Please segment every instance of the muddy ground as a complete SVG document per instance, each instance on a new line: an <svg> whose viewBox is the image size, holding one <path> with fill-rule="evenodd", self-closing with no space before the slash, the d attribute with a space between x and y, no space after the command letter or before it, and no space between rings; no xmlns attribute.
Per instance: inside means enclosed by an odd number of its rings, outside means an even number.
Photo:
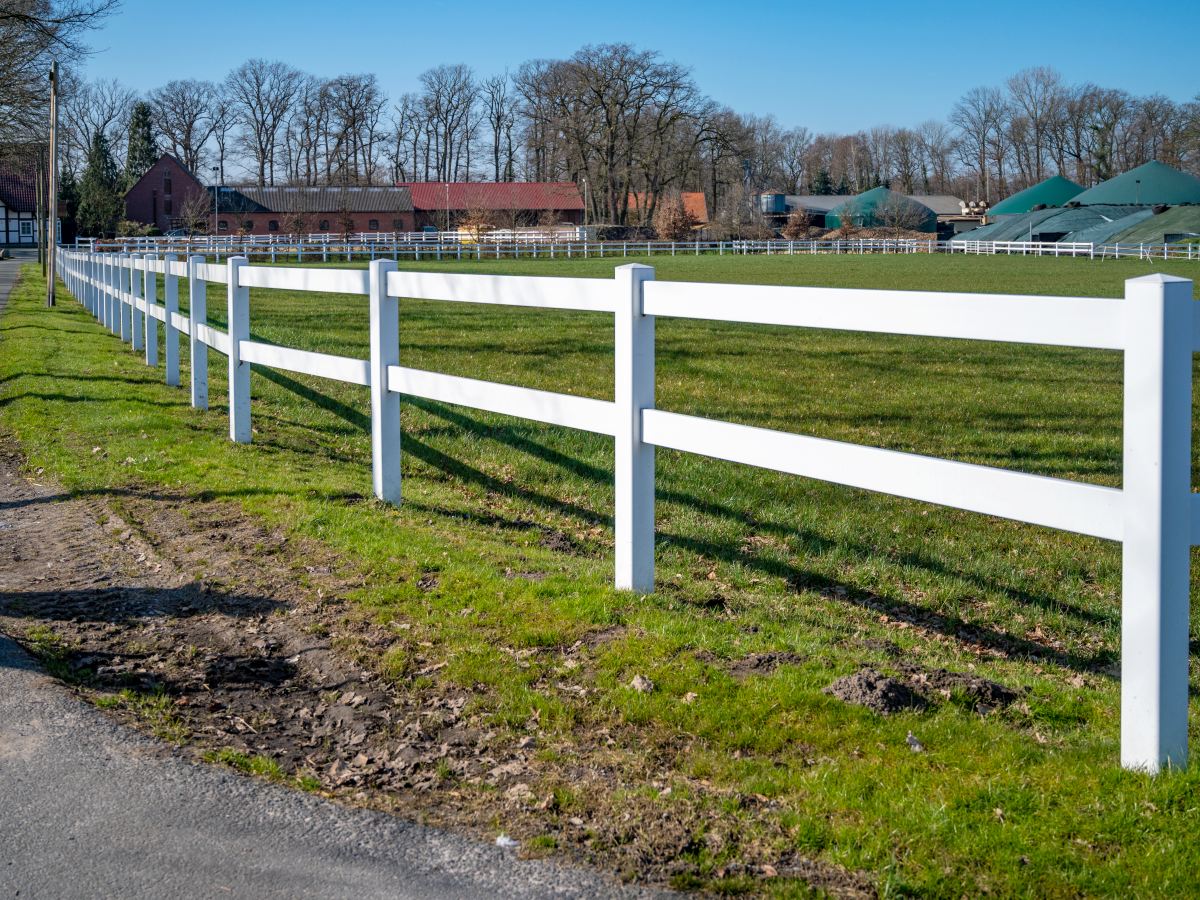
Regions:
<svg viewBox="0 0 1200 900"><path fill-rule="evenodd" d="M22 472L22 458L13 444L0 438L0 627L42 658L49 669L84 696L132 726L163 737L163 752L225 762L343 802L367 806L493 840L501 831L522 840L525 855L550 855L611 870L631 881L698 887L696 834L736 833L734 821L721 822L712 801L727 794L704 782L686 783L686 801L671 763L679 748L642 746L636 754L619 752L640 738L603 729L554 748L533 721L519 734L499 733L468 713L469 692L437 680L438 663L421 655L422 641L407 622L377 625L342 597L363 579L350 562L250 520L235 505L155 491L120 490L73 496ZM778 878L796 878L835 896L875 896L872 878L778 850L786 838L768 831L765 839L739 849L735 861L711 877L740 879L747 888ZM386 651L401 642L415 661L408 678L388 681L373 669ZM586 667L593 649L612 635L601 632L557 652L566 668ZM782 653L736 662L735 677L764 672L789 661ZM571 785L571 802L564 809L555 784ZM658 802L672 784L678 791L671 804ZM774 802L756 797L737 799L751 805Z"/></svg>

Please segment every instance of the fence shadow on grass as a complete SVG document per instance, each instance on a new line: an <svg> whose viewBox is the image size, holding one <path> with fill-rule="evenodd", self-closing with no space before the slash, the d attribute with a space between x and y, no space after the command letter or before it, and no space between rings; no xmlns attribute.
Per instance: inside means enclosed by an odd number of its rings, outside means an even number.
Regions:
<svg viewBox="0 0 1200 900"><path fill-rule="evenodd" d="M808 588L964 640L1009 653L1058 662L1069 667L1097 671L1112 663L1111 654L1091 658L1066 654L1040 644L898 600L884 598L814 573L754 555L743 554L735 547L659 532L658 544L672 545L732 564L741 564L781 579L798 589ZM612 515L566 501L494 477L410 435L405 435L402 450L434 468L487 490L595 525L612 526ZM612 472L557 450L507 427L488 427L476 417L455 410L445 403L407 397L405 401L465 431L488 437L600 485L611 484ZM1065 614L1094 626L1113 627L1119 621L1119 612L1098 613L1055 597L1032 593L943 563L926 554L910 551L897 555L896 564L921 569L939 576L959 579L979 589L998 593L1016 605ZM707 516L733 521L785 538L795 538L822 551L848 549L867 556L875 552L869 545L833 540L791 524L747 517L744 511L659 486L658 500L683 506ZM274 383L301 396L355 426L369 432L370 417L355 408L275 371L255 370ZM503 517L488 513L487 517L469 516L481 524L513 530L544 529L539 523L510 520L503 525ZM462 518L464 514L441 510L444 515Z"/></svg>

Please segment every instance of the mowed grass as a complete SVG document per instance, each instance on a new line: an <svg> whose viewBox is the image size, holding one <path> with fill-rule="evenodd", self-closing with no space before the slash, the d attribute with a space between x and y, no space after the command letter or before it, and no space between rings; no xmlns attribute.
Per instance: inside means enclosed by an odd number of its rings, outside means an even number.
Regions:
<svg viewBox="0 0 1200 900"><path fill-rule="evenodd" d="M685 850L714 887L721 867L744 856L762 835L784 851L870 871L884 895L1180 896L1196 892L1200 862L1200 766L1150 779L1118 769L1120 547L1111 543L671 452L657 456L658 591L644 598L612 590L612 447L608 439L426 401L404 403L404 504L396 510L370 500L368 395L364 389L259 369L253 375L254 444L244 448L226 440L224 357L210 353L211 411L201 413L70 300L48 312L31 266L0 324L0 425L19 438L31 462L73 491L104 491L147 485L236 500L254 514L334 547L367 574L355 598L379 621L408 622L447 666L436 676L469 689L496 728L523 729L535 715L541 729L565 741L610 727L625 737L620 751L681 789L659 801L667 812L699 783L723 793L742 830ZM657 405L663 409L1110 485L1121 484L1121 355L1116 353L662 320L657 325ZM612 396L612 324L610 316L401 301L401 354L404 365L596 397ZM1160 270L1193 277L1200 269L1187 263L917 256L653 258L660 279L1120 297L1123 279ZM866 664L889 670L882 640L896 643L907 663L973 672L1028 691L1021 703L983 718L963 703L885 719L822 694L827 683ZM362 357L368 344L366 299L254 290L251 331L259 340ZM554 653L515 662L514 651L568 646L596 629L613 629L586 675L586 701L555 689ZM419 269L607 277L622 260L421 263ZM739 681L724 663L772 650L796 653L794 664ZM393 678L411 675L413 644L399 641L377 661ZM223 325L224 287L211 287L209 320ZM649 695L626 687L636 673L656 683ZM904 740L911 730L927 749L914 754ZM613 790L659 793L637 782Z"/></svg>

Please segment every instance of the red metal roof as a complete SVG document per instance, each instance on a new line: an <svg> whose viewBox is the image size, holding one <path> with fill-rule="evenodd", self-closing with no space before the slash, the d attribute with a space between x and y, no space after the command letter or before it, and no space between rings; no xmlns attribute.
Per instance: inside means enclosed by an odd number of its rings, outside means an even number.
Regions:
<svg viewBox="0 0 1200 900"><path fill-rule="evenodd" d="M0 202L12 211L29 212L36 212L36 197L37 161L40 149L32 147L11 147L0 147Z"/></svg>
<svg viewBox="0 0 1200 900"><path fill-rule="evenodd" d="M706 196L703 192L684 191L679 193L685 209L697 224L708 224L708 216ZM648 209L653 197L652 193L647 200L647 192L629 192L629 209L631 213L638 214Z"/></svg>
<svg viewBox="0 0 1200 900"><path fill-rule="evenodd" d="M513 182L399 182L398 186L408 188L411 194L413 209L418 210L466 210L473 209L496 210L583 210L583 202L578 186L572 182L528 183Z"/></svg>

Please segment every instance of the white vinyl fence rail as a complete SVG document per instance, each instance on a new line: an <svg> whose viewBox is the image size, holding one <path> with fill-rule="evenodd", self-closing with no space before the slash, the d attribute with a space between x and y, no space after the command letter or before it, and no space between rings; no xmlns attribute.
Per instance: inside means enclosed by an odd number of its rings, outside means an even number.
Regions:
<svg viewBox="0 0 1200 900"><path fill-rule="evenodd" d="M568 239L530 241L508 232L489 232L474 240L464 240L461 232L435 233L362 233L343 237L326 234L302 236L274 235L167 237L122 237L108 240L82 239L72 249L133 253L211 254L217 259L235 255L275 262L349 261L356 258L406 260L585 259L667 256L846 255L937 253L1053 257L1079 257L1093 259L1200 260L1200 241L1159 244L1107 244L1052 242L949 240L894 238L853 238L826 240L770 240L680 241Z"/></svg>
<svg viewBox="0 0 1200 900"><path fill-rule="evenodd" d="M238 256L216 266L195 255L188 259L60 250L60 270L70 290L101 322L157 366L158 326L165 328L165 378L178 385L180 335L190 340L192 405L207 408L207 349L228 356L230 439L247 444L251 438L250 366L266 366L370 387L373 493L392 504L401 502L400 397L406 394L608 435L615 439L615 579L617 587L648 593L654 588L655 447L663 447L1122 542L1121 760L1129 768L1153 772L1187 763L1190 546L1200 543L1200 499L1190 485L1192 356L1200 346L1200 322L1190 280L1158 274L1127 280L1124 300L659 282L648 265L622 265L613 280L401 272L391 260L375 260L367 270L259 267ZM665 317L1124 351L1123 487L1114 488L729 423L655 409L655 320ZM584 398L403 367L399 359L399 298L604 312L615 322L615 395L612 400ZM250 339L249 288L366 295L370 306L370 358L350 358L266 344ZM228 332L206 324L205 285L210 281L227 285ZM178 281L188 278L191 316L177 312ZM157 304L156 277L165 277L164 305Z"/></svg>

